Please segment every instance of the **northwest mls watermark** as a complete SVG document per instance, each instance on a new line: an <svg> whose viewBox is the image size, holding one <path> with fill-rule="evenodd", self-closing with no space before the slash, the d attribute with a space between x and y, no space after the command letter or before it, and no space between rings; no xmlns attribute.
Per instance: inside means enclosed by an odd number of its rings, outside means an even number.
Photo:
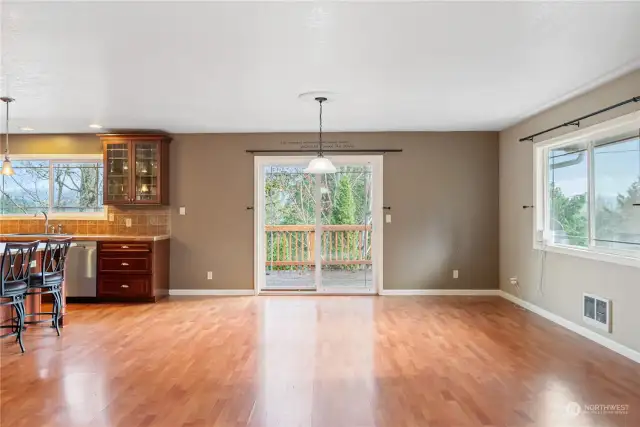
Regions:
<svg viewBox="0 0 640 427"><path fill-rule="evenodd" d="M569 415L573 416L577 416L583 413L595 415L628 415L630 407L628 404L580 404L576 402L571 402L567 404L566 410Z"/></svg>

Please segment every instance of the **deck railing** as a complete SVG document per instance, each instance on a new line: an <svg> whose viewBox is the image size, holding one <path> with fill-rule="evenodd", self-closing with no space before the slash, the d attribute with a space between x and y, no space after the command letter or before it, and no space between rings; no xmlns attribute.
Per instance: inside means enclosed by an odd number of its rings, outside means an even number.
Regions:
<svg viewBox="0 0 640 427"><path fill-rule="evenodd" d="M265 229L266 239L266 266L273 269L286 270L294 270L315 265L316 244L315 239L316 229L315 225L266 225ZM357 269L371 264L371 246L372 230L371 225L323 225L321 243L322 264L331 268L342 269L342 268Z"/></svg>

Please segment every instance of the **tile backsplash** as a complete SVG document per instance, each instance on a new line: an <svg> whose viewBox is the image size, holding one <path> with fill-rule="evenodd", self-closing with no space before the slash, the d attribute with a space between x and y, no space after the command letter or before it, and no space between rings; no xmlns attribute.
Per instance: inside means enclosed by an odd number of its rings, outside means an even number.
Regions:
<svg viewBox="0 0 640 427"><path fill-rule="evenodd" d="M64 233L84 235L122 235L127 236L170 235L171 208L167 206L135 206L125 207L107 206L107 212L114 215L114 221L104 220L66 220L50 219L49 224L55 226L57 232L58 224L62 225ZM13 219L0 219L0 234L27 233L44 233L45 221L41 214L37 218ZM131 219L131 227L126 227L126 218Z"/></svg>

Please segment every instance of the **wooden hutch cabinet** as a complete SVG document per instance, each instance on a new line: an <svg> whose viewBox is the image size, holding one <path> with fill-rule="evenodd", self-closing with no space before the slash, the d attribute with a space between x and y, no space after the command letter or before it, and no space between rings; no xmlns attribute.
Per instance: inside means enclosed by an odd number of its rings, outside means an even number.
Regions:
<svg viewBox="0 0 640 427"><path fill-rule="evenodd" d="M171 140L167 135L159 134L99 134L103 144L104 174L104 191L103 200L105 205L169 205L169 144Z"/></svg>

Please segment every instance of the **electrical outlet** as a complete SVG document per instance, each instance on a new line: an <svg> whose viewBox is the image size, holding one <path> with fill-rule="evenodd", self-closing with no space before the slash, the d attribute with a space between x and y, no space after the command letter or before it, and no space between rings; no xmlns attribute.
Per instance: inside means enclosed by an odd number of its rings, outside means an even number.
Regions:
<svg viewBox="0 0 640 427"><path fill-rule="evenodd" d="M111 213L108 216L108 221L111 222L115 221L115 214Z"/></svg>
<svg viewBox="0 0 640 427"><path fill-rule="evenodd" d="M518 278L515 276L509 278L509 283L520 292L520 282L518 282Z"/></svg>
<svg viewBox="0 0 640 427"><path fill-rule="evenodd" d="M385 222L387 223L391 223L391 214L386 214L385 217Z"/></svg>
<svg viewBox="0 0 640 427"><path fill-rule="evenodd" d="M179 215L186 215L186 207L180 207L179 210Z"/></svg>
<svg viewBox="0 0 640 427"><path fill-rule="evenodd" d="M213 278L213 273L212 271L208 271L207 274L207 280L212 280Z"/></svg>
<svg viewBox="0 0 640 427"><path fill-rule="evenodd" d="M31 269L32 268L36 268L37 266L37 262L36 260L32 260L29 265Z"/></svg>
<svg viewBox="0 0 640 427"><path fill-rule="evenodd" d="M454 279L458 279L459 277L459 271L457 270L453 270L453 277Z"/></svg>
<svg viewBox="0 0 640 427"><path fill-rule="evenodd" d="M132 226L132 219L130 218L126 218L125 221L125 225L128 229L129 228Z"/></svg>

